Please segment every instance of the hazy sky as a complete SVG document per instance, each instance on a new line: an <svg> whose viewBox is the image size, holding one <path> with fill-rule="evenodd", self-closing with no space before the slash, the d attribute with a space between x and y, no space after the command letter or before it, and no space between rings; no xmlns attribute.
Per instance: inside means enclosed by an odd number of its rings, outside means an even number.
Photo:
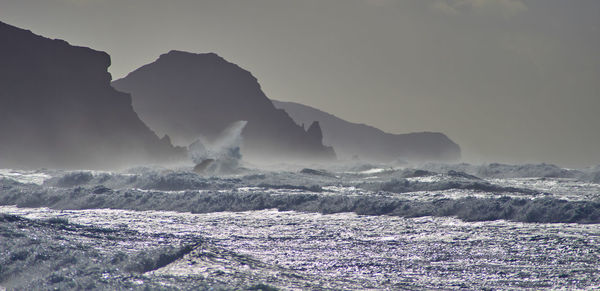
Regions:
<svg viewBox="0 0 600 291"><path fill-rule="evenodd" d="M462 146L465 161L547 162L570 166L600 165L600 1L510 0L240 0L0 0L0 21L31 30L35 33L108 52L112 57L111 72L116 79L174 49L196 52L214 52L250 71L257 77L268 97L285 101L295 101L316 107L350 121L369 124L394 133L417 131L442 131Z"/></svg>

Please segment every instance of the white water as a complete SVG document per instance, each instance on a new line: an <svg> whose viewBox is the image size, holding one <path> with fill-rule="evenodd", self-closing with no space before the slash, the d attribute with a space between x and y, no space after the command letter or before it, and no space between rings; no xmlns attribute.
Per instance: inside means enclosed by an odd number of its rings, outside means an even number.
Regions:
<svg viewBox="0 0 600 291"><path fill-rule="evenodd" d="M225 256L216 261L212 261L190 255L150 273L146 276L214 276L219 273L224 284L230 280L244 280L244 272L262 275L272 285L286 287L308 284L331 288L447 288L466 287L475 289L528 287L533 288L600 287L597 267L600 260L600 229L595 225L561 224L533 224L502 221L468 223L452 218L404 218L384 216L361 216L347 213L328 215L270 210L200 214L171 212L111 210L107 209L58 211L45 208L28 209L6 206L0 208L0 212L21 215L33 219L66 218L72 223L115 229L125 228L172 243L177 243L189 236L199 236L209 239L211 247L217 247L264 262L268 267L252 269L229 270L229 265L236 262L234 256ZM276 276L280 271L295 274L300 277L293 280ZM90 242L95 248L115 248L100 243Z"/></svg>
<svg viewBox="0 0 600 291"><path fill-rule="evenodd" d="M123 173L1 170L0 178L0 213L31 220L0 219L0 265L13 275L7 279L0 268L0 285L27 289L42 283L65 289L79 289L94 283L97 288L128 289L163 286L178 288L217 286L244 289L260 283L287 289L451 289L465 287L471 289L511 289L515 288L600 289L600 228L597 219L600 185L586 179L587 173L569 177L474 177L455 172L412 175L409 170L376 168L372 170L351 170L285 172L253 171L230 176L202 177L185 170L139 169ZM468 220L488 220L486 213L504 205L515 198L513 220L544 221L547 209L551 219L573 219L594 224L562 223L526 223L499 219L473 222ZM128 273L127 269L173 252L164 247L194 246L190 252L152 267L137 275ZM45 261L41 266L37 257L50 255L54 246L62 246L61 252L75 254L69 268ZM107 270L76 275L75 270L91 270L96 252L111 267ZM445 201L460 201L447 207L469 207L456 212L462 219L433 210ZM111 263L121 256L128 256L123 263ZM423 215L431 209L438 217ZM282 211L295 206L301 211ZM374 215L359 215L353 212L368 212ZM526 168L528 174L538 170Z"/></svg>

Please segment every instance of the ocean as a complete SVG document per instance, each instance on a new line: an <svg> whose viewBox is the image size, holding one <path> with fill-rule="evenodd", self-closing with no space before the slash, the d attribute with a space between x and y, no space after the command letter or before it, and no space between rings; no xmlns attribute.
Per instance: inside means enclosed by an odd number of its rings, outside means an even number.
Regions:
<svg viewBox="0 0 600 291"><path fill-rule="evenodd" d="M234 173L197 175L189 168L140 167L122 171L0 170L0 286L9 289L202 289L295 290L386 289L390 290L415 289L599 289L600 282L600 168L568 169L546 164L528 165L484 164L437 164L390 166L367 164L347 164L306 168L281 167L277 170L242 168Z"/></svg>

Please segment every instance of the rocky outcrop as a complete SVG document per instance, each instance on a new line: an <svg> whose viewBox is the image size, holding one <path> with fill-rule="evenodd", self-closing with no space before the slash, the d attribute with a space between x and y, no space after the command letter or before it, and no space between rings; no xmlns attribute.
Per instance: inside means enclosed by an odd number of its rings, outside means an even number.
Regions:
<svg viewBox="0 0 600 291"><path fill-rule="evenodd" d="M321 128L318 121L314 121L309 127L307 131L307 133L311 138L312 139L321 141L323 140L323 136Z"/></svg>
<svg viewBox="0 0 600 291"><path fill-rule="evenodd" d="M176 145L188 145L201 136L209 140L217 138L222 131L235 121L244 120L248 122L242 133L243 139L242 152L245 160L262 161L266 159L281 160L310 160L333 159L335 155L332 148L323 145L321 139L306 132L303 127L296 124L284 110L276 109L262 91L255 77L249 72L213 53L199 54L177 51L172 51L162 55L154 62L146 65L132 72L124 78L113 82L115 88L132 94L134 108L151 128L162 134L169 134Z"/></svg>
<svg viewBox="0 0 600 291"><path fill-rule="evenodd" d="M0 168L14 167L25 168L49 167L56 168L116 168L126 166L161 162L185 156L183 149L174 148L166 137L161 141L139 118L133 110L130 95L117 91L110 86L111 76L106 69L110 66L110 55L89 48L73 46L62 40L52 40L0 22L0 111Z"/></svg>
<svg viewBox="0 0 600 291"><path fill-rule="evenodd" d="M441 133L425 132L402 134L390 134L368 125L352 123L341 119L335 116L312 107L292 102L272 101L277 108L284 109L299 124L307 124L317 119L321 127L324 142L334 147L339 158L344 159L356 158L380 162L386 162L395 160L414 161L418 162L425 161L448 161L460 159L460 147L445 135Z"/></svg>

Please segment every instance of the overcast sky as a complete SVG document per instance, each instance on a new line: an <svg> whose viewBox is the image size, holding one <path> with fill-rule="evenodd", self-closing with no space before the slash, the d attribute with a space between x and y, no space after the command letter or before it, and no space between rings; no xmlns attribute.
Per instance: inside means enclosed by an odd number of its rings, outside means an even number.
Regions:
<svg viewBox="0 0 600 291"><path fill-rule="evenodd" d="M471 162L546 162L569 166L600 165L600 1L510 0L260 0L0 0L0 21L31 30L35 33L108 52L112 57L111 72L116 79L174 49L196 52L214 52L250 71L257 77L268 97L311 105L350 121L369 124L393 133L420 131L441 131L462 146L465 160Z"/></svg>

